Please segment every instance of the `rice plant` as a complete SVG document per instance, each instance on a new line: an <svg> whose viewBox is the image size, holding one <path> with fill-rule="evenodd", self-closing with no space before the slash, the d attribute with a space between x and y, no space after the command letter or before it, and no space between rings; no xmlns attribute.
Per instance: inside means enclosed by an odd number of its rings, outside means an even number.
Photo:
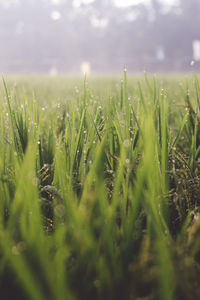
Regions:
<svg viewBox="0 0 200 300"><path fill-rule="evenodd" d="M73 299L199 299L200 291L200 156L200 120L199 116L200 92L198 75L190 76L186 79L182 76L128 76L125 69L122 80L118 77L94 77L83 80L62 76L52 79L45 77L37 77L25 79L21 77L3 79L1 84L0 145L0 299L60 300Z"/></svg>

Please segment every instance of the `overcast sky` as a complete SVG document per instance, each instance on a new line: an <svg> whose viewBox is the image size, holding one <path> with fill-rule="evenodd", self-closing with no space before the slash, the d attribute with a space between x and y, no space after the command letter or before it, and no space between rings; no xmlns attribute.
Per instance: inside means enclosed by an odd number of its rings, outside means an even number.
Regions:
<svg viewBox="0 0 200 300"><path fill-rule="evenodd" d="M187 10L182 6L180 0L156 0L161 4L161 8L152 7L152 0L21 0L0 0L4 7L0 9L0 71L7 72L78 72L85 62L89 63L93 72L119 72L125 64L131 71L153 70L187 70L193 60L200 62L200 29L200 0L195 0ZM147 6L135 7L140 3ZM196 44L196 52L193 51ZM96 4L106 4L101 6Z"/></svg>
<svg viewBox="0 0 200 300"><path fill-rule="evenodd" d="M116 5L123 7L135 4L142 3L142 2L147 4L150 3L150 0L115 0L113 1L117 4ZM178 2L178 0L164 0L161 2L165 2L167 4L172 5ZM87 0L90 1L92 0Z"/></svg>
<svg viewBox="0 0 200 300"><path fill-rule="evenodd" d="M150 0L109 0L112 1L118 6L123 7L128 7L126 6L142 3L146 3L147 5L152 1ZM94 0L73 0L74 3L79 4L83 3L85 4L94 2ZM180 0L164 0L160 1L163 3L163 2L167 4L167 5L171 5L175 4ZM9 3L16 3L20 1L21 0L0 0L0 2L4 2L5 4L9 5ZM49 0L51 3L56 5L61 3L65 1L66 0Z"/></svg>
<svg viewBox="0 0 200 300"><path fill-rule="evenodd" d="M117 6L121 7L125 7L136 4L143 3L147 4L147 5L152 1L150 0L110 0L113 1ZM180 0L162 0L162 2L164 2L168 5L172 5L177 3ZM75 3L81 3L81 2L85 4L93 2L95 0L74 0ZM61 0L50 0L52 3L57 4L61 3L63 1Z"/></svg>

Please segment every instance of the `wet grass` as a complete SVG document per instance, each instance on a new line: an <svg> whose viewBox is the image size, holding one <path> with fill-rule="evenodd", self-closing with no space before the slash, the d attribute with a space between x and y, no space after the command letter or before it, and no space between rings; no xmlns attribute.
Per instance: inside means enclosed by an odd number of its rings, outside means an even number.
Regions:
<svg viewBox="0 0 200 300"><path fill-rule="evenodd" d="M119 76L107 77L92 77L87 80L63 75L51 79L45 76L21 77L11 76L2 81L0 89L0 232L0 290L2 299L64 300L69 299L199 299L200 291L200 117L200 93L198 76L127 76L125 70L121 80Z"/></svg>

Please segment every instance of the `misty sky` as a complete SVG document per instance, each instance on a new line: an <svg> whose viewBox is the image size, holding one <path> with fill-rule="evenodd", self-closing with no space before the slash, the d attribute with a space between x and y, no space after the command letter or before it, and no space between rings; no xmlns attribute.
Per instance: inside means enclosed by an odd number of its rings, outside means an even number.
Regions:
<svg viewBox="0 0 200 300"><path fill-rule="evenodd" d="M82 65L91 66L92 72L119 72L125 64L131 71L153 70L175 71L190 70L192 61L196 61L191 66L200 67L200 21L199 17L200 9L200 0L157 0L159 5L151 0L0 0L0 38L1 42L0 53L0 71L7 72L79 72Z"/></svg>
<svg viewBox="0 0 200 300"><path fill-rule="evenodd" d="M141 2L149 4L150 2L150 0L115 0L113 1L117 4L116 5L123 7L135 4L143 3ZM178 0L164 0L161 2L165 2L167 4L172 5L178 2ZM92 0L87 0L90 1Z"/></svg>
<svg viewBox="0 0 200 300"><path fill-rule="evenodd" d="M111 0L109 1L113 1L116 5L121 7L125 7L136 4L143 3L147 4L147 6L150 2L150 0ZM75 6L82 3L87 4L91 3L95 0L74 0ZM163 0L161 1L167 4L167 5L171 5L175 4L180 0ZM0 1L6 3L4 4L8 5L11 3L16 3L20 1L18 0L0 0ZM63 0L49 0L51 3L57 5L65 1Z"/></svg>
<svg viewBox="0 0 200 300"><path fill-rule="evenodd" d="M112 0L116 5L121 7L125 7L136 4L143 3L147 4L147 6L150 2L150 0ZM161 1L164 2L168 5L172 5L177 3L180 0L165 0ZM85 4L93 2L95 0L74 0L74 3L83 3ZM58 4L62 2L62 0L52 0L50 1L54 4Z"/></svg>

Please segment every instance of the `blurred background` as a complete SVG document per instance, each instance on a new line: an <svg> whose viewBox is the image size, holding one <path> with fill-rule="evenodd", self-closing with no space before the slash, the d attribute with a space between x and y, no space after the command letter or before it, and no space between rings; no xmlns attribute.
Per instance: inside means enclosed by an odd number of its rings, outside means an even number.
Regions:
<svg viewBox="0 0 200 300"><path fill-rule="evenodd" d="M0 73L48 73L53 76L59 73L69 72L74 73L86 72L99 73L110 73L121 72L125 65L130 72L140 72L146 70L150 72L190 72L200 69L200 0L94 0L0 0Z"/></svg>

